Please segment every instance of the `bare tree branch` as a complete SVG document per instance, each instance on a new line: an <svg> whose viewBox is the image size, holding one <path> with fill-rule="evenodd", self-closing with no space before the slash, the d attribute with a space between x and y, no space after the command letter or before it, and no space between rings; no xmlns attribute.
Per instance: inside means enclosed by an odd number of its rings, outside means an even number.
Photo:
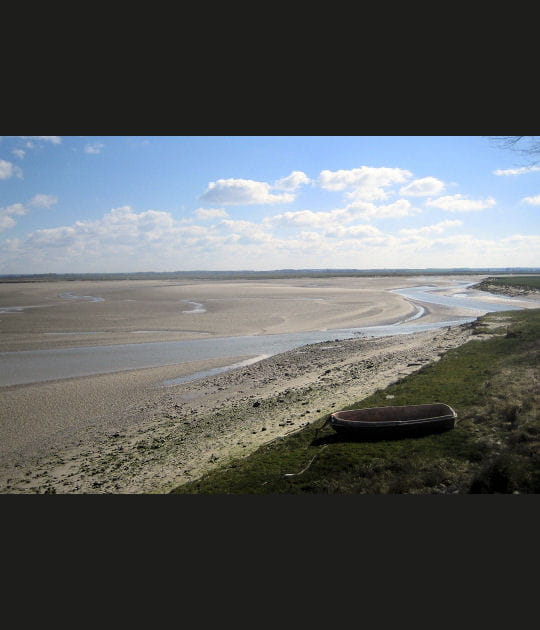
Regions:
<svg viewBox="0 0 540 630"><path fill-rule="evenodd" d="M537 163L540 159L540 138L537 136L489 136L488 138L502 148L512 150L531 157L538 156L538 159L534 160L533 164Z"/></svg>

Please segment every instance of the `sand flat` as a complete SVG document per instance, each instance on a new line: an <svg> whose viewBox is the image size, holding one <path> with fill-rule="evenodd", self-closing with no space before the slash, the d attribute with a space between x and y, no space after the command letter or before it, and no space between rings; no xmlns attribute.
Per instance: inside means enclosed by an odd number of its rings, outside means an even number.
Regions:
<svg viewBox="0 0 540 630"><path fill-rule="evenodd" d="M0 283L0 351L10 351L74 347L86 345L104 345L204 338L215 336L255 335L390 324L414 315L416 308L399 295L389 293L389 289L405 287L428 283L449 287L458 276L416 277L350 278L309 278L280 280L212 281L203 280L179 282L139 280L113 281L74 281L22 283ZM437 317L439 306L431 305L429 309L433 319ZM194 309L190 302L203 305L204 311ZM442 307L438 321L444 319L447 311ZM4 312L14 307L24 310Z"/></svg>

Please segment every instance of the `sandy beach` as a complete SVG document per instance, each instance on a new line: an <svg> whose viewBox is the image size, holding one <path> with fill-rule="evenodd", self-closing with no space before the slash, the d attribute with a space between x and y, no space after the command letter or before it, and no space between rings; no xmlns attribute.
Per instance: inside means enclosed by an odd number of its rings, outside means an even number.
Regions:
<svg viewBox="0 0 540 630"><path fill-rule="evenodd" d="M0 493L163 493L234 458L245 456L266 442L277 439L416 370L470 339L470 327L465 325L406 335L376 338L356 338L307 345L221 374L177 385L163 386L162 381L250 359L247 355L0 388ZM389 289L427 283L425 277L400 278L319 278L252 282L203 282L175 283L144 281L42 283L36 286L0 285L0 352L15 351L237 335L255 335L395 323L413 315L417 308ZM422 321L441 321L462 314L456 309L426 304ZM450 287L456 278L444 276L428 282Z"/></svg>

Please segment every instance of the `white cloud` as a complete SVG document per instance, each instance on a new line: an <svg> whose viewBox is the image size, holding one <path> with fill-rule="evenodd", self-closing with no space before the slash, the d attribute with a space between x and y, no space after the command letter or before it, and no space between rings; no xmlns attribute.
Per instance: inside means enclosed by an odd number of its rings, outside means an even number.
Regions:
<svg viewBox="0 0 540 630"><path fill-rule="evenodd" d="M412 206L408 200L400 199L392 203L385 205L376 205L372 203L353 203L346 207L350 214L356 216L369 220L374 219L399 218L416 214L422 211Z"/></svg>
<svg viewBox="0 0 540 630"><path fill-rule="evenodd" d="M467 199L464 195L458 194L454 195L446 196L435 199L428 199L425 203L426 206L434 207L451 212L460 212L479 211L493 206L497 203L491 196L483 200L475 200Z"/></svg>
<svg viewBox="0 0 540 630"><path fill-rule="evenodd" d="M0 214L5 215L23 215L27 214L28 210L23 204L19 203L15 203L0 209Z"/></svg>
<svg viewBox="0 0 540 630"><path fill-rule="evenodd" d="M364 225L342 226L337 225L326 229L325 234L326 236L338 238L359 238L369 236L377 236L382 235L382 232L377 228L371 225Z"/></svg>
<svg viewBox="0 0 540 630"><path fill-rule="evenodd" d="M95 142L94 143L90 143L86 144L84 148L84 152L88 154L100 154L102 150L105 146L103 143Z"/></svg>
<svg viewBox="0 0 540 630"><path fill-rule="evenodd" d="M425 226L418 228L404 228L400 230L400 234L407 236L418 236L428 234L438 234L444 232L446 229L463 225L463 222L460 220L446 220L429 226Z"/></svg>
<svg viewBox="0 0 540 630"><path fill-rule="evenodd" d="M12 228L16 225L16 221L13 218L13 216L19 216L27 214L28 210L23 204L19 203L15 203L5 207L0 208L0 232L6 229Z"/></svg>
<svg viewBox="0 0 540 630"><path fill-rule="evenodd" d="M133 256L135 261L140 254L144 257L151 252L154 257L166 257L169 250L178 248L182 253L184 247L212 234L213 229L198 225L186 225L176 219L168 212L149 210L137 213L129 205L112 209L101 218L95 221L77 221L69 226L36 230L28 235L27 244L48 248L68 247L81 256L86 252L91 255L110 257L114 260L115 251L121 259L121 254Z"/></svg>
<svg viewBox="0 0 540 630"><path fill-rule="evenodd" d="M19 138L29 140L45 141L50 142L53 144L60 144L61 142L61 137L59 136L18 136Z"/></svg>
<svg viewBox="0 0 540 630"><path fill-rule="evenodd" d="M264 230L264 227L259 224L253 222L242 220L237 220L223 219L220 223L220 225L225 227L230 230L235 234L245 237L253 241L271 241L273 236Z"/></svg>
<svg viewBox="0 0 540 630"><path fill-rule="evenodd" d="M539 195L526 197L523 198L522 201L531 205L540 205L540 193Z"/></svg>
<svg viewBox="0 0 540 630"><path fill-rule="evenodd" d="M324 170L319 173L318 183L323 189L335 191L348 190L347 196L351 199L360 199L370 201L374 201L387 198L388 194L384 189L394 184L405 182L413 174L409 171L397 168L375 167L363 166L355 169L334 171Z"/></svg>
<svg viewBox="0 0 540 630"><path fill-rule="evenodd" d="M404 199L400 199L392 203L384 205L378 205L365 201L354 202L344 207L328 211L319 211L315 212L310 210L290 211L266 218L264 222L278 224L284 226L295 227L328 228L341 224L347 224L360 219L369 221L373 219L401 218L419 213L419 209L413 207L409 201Z"/></svg>
<svg viewBox="0 0 540 630"><path fill-rule="evenodd" d="M30 233L27 238L27 242L32 247L46 246L49 247L59 247L73 245L77 235L78 229L83 231L85 226L84 222L77 222L74 226L63 226L55 228L48 228L40 229Z"/></svg>
<svg viewBox="0 0 540 630"><path fill-rule="evenodd" d="M220 179L214 182L210 182L205 192L201 195L200 199L212 203L217 203L225 205L270 204L277 203L288 203L294 200L294 195L288 193L278 194L272 194L270 191L271 187L268 183L242 179Z"/></svg>
<svg viewBox="0 0 540 630"><path fill-rule="evenodd" d="M16 222L11 216L7 215L3 215L0 211L0 232L6 229L13 228L16 224Z"/></svg>
<svg viewBox="0 0 540 630"><path fill-rule="evenodd" d="M194 215L199 219L204 220L214 218L220 218L227 217L228 213L223 209L208 209L200 208L194 211Z"/></svg>
<svg viewBox="0 0 540 630"><path fill-rule="evenodd" d="M15 176L22 178L22 171L19 167L8 161L0 159L0 180L8 179Z"/></svg>
<svg viewBox="0 0 540 630"><path fill-rule="evenodd" d="M400 194L404 196L427 196L439 194L444 188L444 182L434 177L427 177L415 180L400 189Z"/></svg>
<svg viewBox="0 0 540 630"><path fill-rule="evenodd" d="M53 204L57 202L57 198L51 195L37 194L26 205L21 203L16 203L0 208L0 231L14 227L16 223L12 216L22 216L28 214L29 208L38 207L43 207L50 208Z"/></svg>
<svg viewBox="0 0 540 630"><path fill-rule="evenodd" d="M265 222L271 224L275 223L283 226L300 227L323 227L331 224L335 221L340 219L346 210L335 210L328 212L321 211L317 212L309 210L301 210L299 211L289 211L267 218Z"/></svg>
<svg viewBox="0 0 540 630"><path fill-rule="evenodd" d="M272 188L279 190L292 191L297 189L304 184L308 184L311 180L304 172L300 171L292 171L291 174L286 177L280 179L275 182Z"/></svg>
<svg viewBox="0 0 540 630"><path fill-rule="evenodd" d="M524 167L505 169L498 169L492 172L498 176L519 175L524 174L530 172L540 171L540 166L528 166Z"/></svg>
<svg viewBox="0 0 540 630"><path fill-rule="evenodd" d="M301 241L313 243L321 241L322 237L320 233L316 232L301 231L299 235L299 238Z"/></svg>
<svg viewBox="0 0 540 630"><path fill-rule="evenodd" d="M29 206L34 207L42 207L49 208L53 205L57 203L58 199L56 196L43 194L36 194L28 203Z"/></svg>
<svg viewBox="0 0 540 630"><path fill-rule="evenodd" d="M12 154L13 154L20 159L23 159L25 155L26 152L24 150L16 148L12 150Z"/></svg>

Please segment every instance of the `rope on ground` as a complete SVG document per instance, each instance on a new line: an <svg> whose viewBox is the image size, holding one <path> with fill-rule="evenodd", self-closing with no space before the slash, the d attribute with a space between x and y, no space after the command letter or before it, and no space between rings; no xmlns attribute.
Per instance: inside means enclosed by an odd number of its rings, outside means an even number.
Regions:
<svg viewBox="0 0 540 630"><path fill-rule="evenodd" d="M308 470L314 461L319 455L321 451L329 445L327 444L322 446L318 452L314 455L306 466L300 471L296 473L287 473L280 476L283 478L287 478L299 476ZM314 438L315 439L320 431L328 424L330 423L330 416L328 416L324 423L317 429ZM264 482L263 481L262 485L266 485L270 481L268 480ZM306 445L306 451L310 445Z"/></svg>
<svg viewBox="0 0 540 630"><path fill-rule="evenodd" d="M283 477L291 477L298 476L302 474L309 469L313 462L318 456L322 450L328 446L328 444L323 446L322 446L319 452L314 455L306 467L300 471L296 473L288 473L283 475Z"/></svg>

